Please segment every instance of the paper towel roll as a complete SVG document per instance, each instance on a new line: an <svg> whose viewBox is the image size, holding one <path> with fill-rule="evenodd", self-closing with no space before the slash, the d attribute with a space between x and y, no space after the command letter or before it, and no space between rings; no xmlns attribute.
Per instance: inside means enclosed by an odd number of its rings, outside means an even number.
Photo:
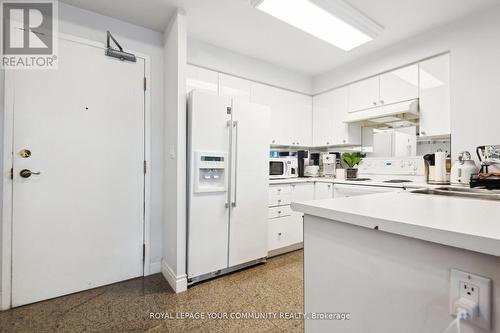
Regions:
<svg viewBox="0 0 500 333"><path fill-rule="evenodd" d="M435 181L442 182L440 181L445 182L447 178L446 177L446 153L442 152L436 152L435 155L435 168L434 172L435 172L434 176Z"/></svg>

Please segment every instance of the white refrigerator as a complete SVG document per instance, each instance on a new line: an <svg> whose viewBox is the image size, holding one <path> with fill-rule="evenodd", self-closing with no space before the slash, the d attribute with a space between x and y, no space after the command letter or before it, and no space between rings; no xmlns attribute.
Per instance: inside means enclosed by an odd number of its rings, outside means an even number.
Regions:
<svg viewBox="0 0 500 333"><path fill-rule="evenodd" d="M270 120L270 108L229 97L217 96L192 90L188 100L188 211L187 270L189 283L193 283L249 265L257 263L267 256L268 163Z"/></svg>

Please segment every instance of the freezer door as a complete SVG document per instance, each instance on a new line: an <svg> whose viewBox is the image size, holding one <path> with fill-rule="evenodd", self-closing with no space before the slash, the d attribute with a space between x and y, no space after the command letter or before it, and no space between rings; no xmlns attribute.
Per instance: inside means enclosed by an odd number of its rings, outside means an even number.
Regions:
<svg viewBox="0 0 500 333"><path fill-rule="evenodd" d="M231 104L231 100L226 97L222 97L194 91L190 95L188 102L188 163L189 167L188 180L189 184L188 191L188 251L187 256L188 278L196 277L222 269L227 268L228 254L229 194L227 190L211 192L195 192L195 176L201 174L195 172L195 168L201 165L195 162L195 155L200 152L207 153L212 152L216 155L222 155L229 156L231 122L227 109ZM229 162L224 172L229 176ZM176 202L174 197L171 202Z"/></svg>
<svg viewBox="0 0 500 333"><path fill-rule="evenodd" d="M268 107L241 101L233 101L232 160L231 204L229 234L229 267L234 266L267 256L267 230L269 166L268 161L270 122L270 111Z"/></svg>

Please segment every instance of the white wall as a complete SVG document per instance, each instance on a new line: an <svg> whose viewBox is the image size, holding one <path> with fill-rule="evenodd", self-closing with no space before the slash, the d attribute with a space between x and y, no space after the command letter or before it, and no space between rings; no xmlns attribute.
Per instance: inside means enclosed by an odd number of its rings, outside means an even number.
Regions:
<svg viewBox="0 0 500 333"><path fill-rule="evenodd" d="M164 196L163 249L162 272L169 283L176 292L184 291L187 287L186 266L186 153L187 124L186 117L186 61L187 45L186 18L183 13L177 11L165 33L164 50L164 75L165 79L164 100L164 109L165 117L164 121L165 133L164 139L165 143L164 149Z"/></svg>
<svg viewBox="0 0 500 333"><path fill-rule="evenodd" d="M475 151L476 146L484 144L500 144L500 132L497 127L500 122L500 67L499 63L500 55L500 5L475 15L458 21L407 40L377 53L356 61L330 72L314 77L313 87L314 93L318 93L369 76L446 51L451 51L451 115L452 145L453 159L461 150Z"/></svg>
<svg viewBox="0 0 500 333"><path fill-rule="evenodd" d="M297 73L281 67L225 49L194 39L188 37L187 62L190 64L239 77L285 89L308 94L312 94L312 77L303 74Z"/></svg>

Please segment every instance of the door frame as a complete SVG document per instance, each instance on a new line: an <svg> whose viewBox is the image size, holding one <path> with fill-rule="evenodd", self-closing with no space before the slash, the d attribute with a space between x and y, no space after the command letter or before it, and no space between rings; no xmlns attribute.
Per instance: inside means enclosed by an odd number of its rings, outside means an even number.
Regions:
<svg viewBox="0 0 500 333"><path fill-rule="evenodd" d="M3 148L3 163L2 167L3 187L3 199L0 203L2 216L0 221L1 251L0 263L1 267L0 286L0 311L11 308L12 294L12 202L13 181L10 177L13 162L13 153L14 109L13 105L14 99L13 72L5 69L3 78L4 88ZM147 83L144 93L144 158L147 164L146 172L144 176L144 212L142 236L144 246L143 277L155 272L151 269L150 256L151 245L150 239L151 197L151 79L151 61L149 55L131 50L137 57L144 60L144 75ZM82 44L104 50L106 44L67 34L59 33L59 39Z"/></svg>

